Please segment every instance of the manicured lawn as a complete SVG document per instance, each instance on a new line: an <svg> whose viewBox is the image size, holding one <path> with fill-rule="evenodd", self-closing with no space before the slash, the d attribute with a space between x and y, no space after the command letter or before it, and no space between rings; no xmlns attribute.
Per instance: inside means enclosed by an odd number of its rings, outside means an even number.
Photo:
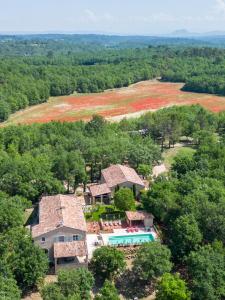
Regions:
<svg viewBox="0 0 225 300"><path fill-rule="evenodd" d="M104 214L110 215L119 214L124 215L124 213L119 211L112 205L97 205L93 207L93 211L89 213L85 213L85 216L86 220L91 221L99 221L103 213Z"/></svg>

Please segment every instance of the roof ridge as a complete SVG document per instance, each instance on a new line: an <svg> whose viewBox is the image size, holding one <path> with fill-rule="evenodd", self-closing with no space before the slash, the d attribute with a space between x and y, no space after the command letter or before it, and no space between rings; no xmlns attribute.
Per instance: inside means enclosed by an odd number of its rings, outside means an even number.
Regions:
<svg viewBox="0 0 225 300"><path fill-rule="evenodd" d="M118 164L119 167L122 173L125 180L127 179L126 174L124 172L123 168L124 166L120 164Z"/></svg>
<svg viewBox="0 0 225 300"><path fill-rule="evenodd" d="M62 200L63 202L62 196L65 196L61 194L58 195L59 203L59 207L57 208L57 212L59 216L60 222L62 222L62 225L64 225L64 221L65 217L63 213L63 205Z"/></svg>

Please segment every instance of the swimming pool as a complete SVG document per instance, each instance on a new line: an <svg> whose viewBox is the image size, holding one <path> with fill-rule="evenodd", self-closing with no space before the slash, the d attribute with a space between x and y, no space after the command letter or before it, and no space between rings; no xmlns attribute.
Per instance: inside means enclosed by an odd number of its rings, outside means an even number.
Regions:
<svg viewBox="0 0 225 300"><path fill-rule="evenodd" d="M152 234L148 233L149 234L138 234L132 235L114 236L110 236L108 239L108 244L113 246L120 245L127 245L140 244L148 242L150 242L154 241L154 238Z"/></svg>

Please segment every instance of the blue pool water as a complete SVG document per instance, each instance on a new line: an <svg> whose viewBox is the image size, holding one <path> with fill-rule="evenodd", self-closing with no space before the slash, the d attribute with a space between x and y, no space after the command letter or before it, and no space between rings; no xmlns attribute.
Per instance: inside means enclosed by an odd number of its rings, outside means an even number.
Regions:
<svg viewBox="0 0 225 300"><path fill-rule="evenodd" d="M150 234L142 234L130 235L116 236L112 236L108 238L109 245L115 246L116 245L122 244L125 245L142 244L143 243L150 242L154 241L154 239L153 235L149 233Z"/></svg>

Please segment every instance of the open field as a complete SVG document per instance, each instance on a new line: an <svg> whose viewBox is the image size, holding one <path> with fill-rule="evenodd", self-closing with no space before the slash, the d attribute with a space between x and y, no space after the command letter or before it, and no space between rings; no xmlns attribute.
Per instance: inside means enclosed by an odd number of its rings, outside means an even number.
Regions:
<svg viewBox="0 0 225 300"><path fill-rule="evenodd" d="M156 81L145 81L130 86L126 88L116 89L100 93L84 95L80 94L76 94L68 96L50 98L48 102L46 103L30 107L26 109L13 114L5 124L20 123L24 123L28 124L33 123L45 123L53 120L62 121L66 121L89 120L93 114L99 114L107 118L114 120L118 120L122 117L128 117L137 116L147 111L153 111L165 107L176 105L189 105L197 103L214 112L225 110L225 97L206 94L200 94L180 91L183 85L182 83L167 83Z"/></svg>

